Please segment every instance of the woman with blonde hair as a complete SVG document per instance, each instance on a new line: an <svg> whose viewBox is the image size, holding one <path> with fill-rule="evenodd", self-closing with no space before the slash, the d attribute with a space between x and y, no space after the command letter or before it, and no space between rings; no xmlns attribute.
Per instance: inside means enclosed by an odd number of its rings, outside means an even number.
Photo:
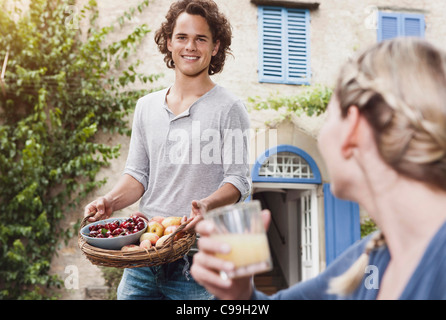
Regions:
<svg viewBox="0 0 446 320"><path fill-rule="evenodd" d="M446 54L424 40L409 38L398 38L376 44L345 64L341 69L334 94L327 109L328 117L319 137L319 146L331 178L331 190L337 197L358 202L376 223L380 230L354 244L317 276L268 297L253 287L251 278L223 279L218 275L220 270L230 271L234 266L217 259L213 254L230 250L227 245L213 241L211 237L213 226L204 220L195 229L202 235L199 244L200 251L195 257L191 271L195 279L220 299L442 299L446 299Z"/></svg>

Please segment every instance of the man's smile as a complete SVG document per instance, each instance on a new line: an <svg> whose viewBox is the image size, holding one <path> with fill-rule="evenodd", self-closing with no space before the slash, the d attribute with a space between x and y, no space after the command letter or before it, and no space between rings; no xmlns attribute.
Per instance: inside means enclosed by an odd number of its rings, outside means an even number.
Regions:
<svg viewBox="0 0 446 320"><path fill-rule="evenodd" d="M197 60L200 58L197 56L183 55L182 58L185 58L183 59L194 61L192 60Z"/></svg>

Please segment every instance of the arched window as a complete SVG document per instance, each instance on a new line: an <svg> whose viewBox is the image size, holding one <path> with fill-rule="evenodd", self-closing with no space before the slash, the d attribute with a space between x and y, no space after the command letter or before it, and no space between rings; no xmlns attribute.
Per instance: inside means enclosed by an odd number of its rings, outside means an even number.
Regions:
<svg viewBox="0 0 446 320"><path fill-rule="evenodd" d="M296 147L289 145L281 145L268 150L258 158L253 168L252 175L252 182L278 182L301 183L321 183L321 177L319 169L313 159L304 151Z"/></svg>
<svg viewBox="0 0 446 320"><path fill-rule="evenodd" d="M267 158L267 159L261 166L259 172L259 176L268 177L276 177L306 179L311 179L315 177L307 161L300 156L294 153L290 152L281 152Z"/></svg>

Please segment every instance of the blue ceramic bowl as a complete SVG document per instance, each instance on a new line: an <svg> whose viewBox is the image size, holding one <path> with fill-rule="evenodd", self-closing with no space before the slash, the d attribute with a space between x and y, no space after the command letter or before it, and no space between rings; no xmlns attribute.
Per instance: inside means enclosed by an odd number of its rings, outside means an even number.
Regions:
<svg viewBox="0 0 446 320"><path fill-rule="evenodd" d="M132 244L138 244L139 242L140 236L144 233L147 228L147 222L143 219L145 226L144 228L136 233L129 235L125 235L112 238L96 238L88 236L90 232L89 227L93 225L100 224L104 224L118 220L122 222L129 218L108 218L110 219L101 220L87 225L80 230L81 235L86 242L91 245L99 248L113 250L120 250L124 246Z"/></svg>

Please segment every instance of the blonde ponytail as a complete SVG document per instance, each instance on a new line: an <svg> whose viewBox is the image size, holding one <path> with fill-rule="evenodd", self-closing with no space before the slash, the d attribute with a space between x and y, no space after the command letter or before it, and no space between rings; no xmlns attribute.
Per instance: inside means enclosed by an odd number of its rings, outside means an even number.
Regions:
<svg viewBox="0 0 446 320"><path fill-rule="evenodd" d="M344 296L351 294L359 285L363 278L365 270L369 263L370 252L379 247L385 244L384 234L380 231L377 231L371 238L366 245L365 250L361 255L349 269L343 274L330 280L329 284L328 293L333 294Z"/></svg>

